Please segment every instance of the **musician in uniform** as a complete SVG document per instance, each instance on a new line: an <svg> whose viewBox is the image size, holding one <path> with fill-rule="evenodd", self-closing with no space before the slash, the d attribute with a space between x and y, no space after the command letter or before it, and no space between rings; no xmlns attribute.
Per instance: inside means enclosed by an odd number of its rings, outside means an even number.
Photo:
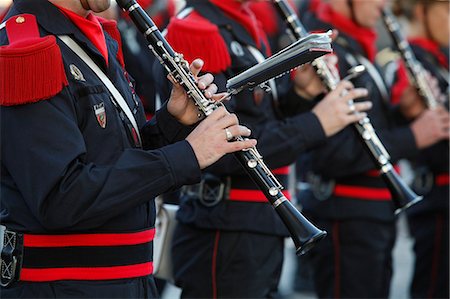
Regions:
<svg viewBox="0 0 450 299"><path fill-rule="evenodd" d="M317 295L321 298L388 298L392 272L392 264L391 253L395 239L395 225L394 208L391 198L391 193L375 168L373 158L364 146L360 135L352 128L347 128L327 140L325 144L313 152L312 171L310 178L311 190L302 197L305 211L319 226L325 228L330 236L323 240L311 254L314 274L313 278ZM375 55L377 51L375 43L377 36L375 26L381 15L381 10L386 2L382 0L365 1L351 0L331 0L314 6L315 10L302 15L305 26L308 30L328 30L335 27L340 33L332 45L338 60L338 69L342 77L346 75L349 69L360 64L366 66L366 72L353 80L354 85L367 88L374 107L368 112L372 124L394 163L401 158L408 158L417 155L419 150L448 137L448 113L441 109L434 111L426 110L412 124L407 124L402 114L409 107L402 105L405 99L401 99L400 106L392 108L390 92L375 63ZM430 135L427 130L434 132Z"/></svg>
<svg viewBox="0 0 450 299"><path fill-rule="evenodd" d="M269 298L275 295L280 277L283 258L284 238L288 235L286 228L263 194L252 181L235 158L229 155L207 169L203 174L201 184L183 187L180 208L177 215L179 223L175 231L172 249L175 284L182 288L182 298ZM326 138L366 114L351 115L347 99L366 95L364 89L355 89L347 82L341 84L338 89L328 97L311 112L295 115L294 111L288 111L294 116L287 118L278 118L275 105L281 113L287 98L294 102L299 98L292 85L287 94L280 94L276 84L269 83L273 92L267 94L260 88L243 91L224 104L252 129L252 133L258 140L258 148L265 161L285 187L287 187L288 166L295 161L299 154L323 142ZM204 70L214 74L220 91L225 91L226 80L247 69L269 55L270 51L266 36L248 7L246 1L195 1L189 1L177 17L172 19L167 28L167 38L176 51L183 54L188 61L198 56L205 60ZM359 111L371 107L365 102L355 107ZM339 95L345 89L349 90L348 96ZM288 192L284 191L287 198L291 198Z"/></svg>
<svg viewBox="0 0 450 299"><path fill-rule="evenodd" d="M0 278L2 298L32 297L37 298L101 298L151 298L157 296L152 275L152 257L155 215L154 196L180 186L199 182L201 170L227 153L255 146L256 140L229 142L225 131L245 136L251 134L247 128L238 124L236 116L219 108L198 125L198 110L179 85L174 88L171 98L150 123L146 123L142 106L134 91L131 79L124 70L116 24L93 16L91 11L100 12L108 8L110 0L16 0L9 12L0 32L1 175L1 269ZM213 97L218 87L212 84L212 75L198 76L198 84L208 97ZM190 67L195 76L200 70L203 62L196 60Z"/></svg>
<svg viewBox="0 0 450 299"><path fill-rule="evenodd" d="M449 141L443 141L421 152L419 157L413 163L415 174L412 186L417 193L424 196L424 200L408 210L409 229L414 241L414 249L415 257L413 277L410 288L411 298L449 298L449 162ZM449 70L449 1L434 0L430 1L417 0L397 1L400 12L409 20L409 42L417 59L422 65L438 82L439 91L441 96L436 96L437 100L445 100L438 105L444 104L448 110ZM425 106L425 101L421 100L418 105Z"/></svg>

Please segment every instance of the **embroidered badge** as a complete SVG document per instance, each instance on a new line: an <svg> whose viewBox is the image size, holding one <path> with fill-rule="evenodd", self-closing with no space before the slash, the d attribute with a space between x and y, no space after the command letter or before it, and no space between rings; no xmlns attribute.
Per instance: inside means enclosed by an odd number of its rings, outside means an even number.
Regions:
<svg viewBox="0 0 450 299"><path fill-rule="evenodd" d="M105 107L103 102L99 103L101 104L95 105L94 106L94 111L98 122L101 127L104 128L106 127L106 112Z"/></svg>
<svg viewBox="0 0 450 299"><path fill-rule="evenodd" d="M86 81L83 74L82 73L78 67L73 64L70 64L70 71L73 76L75 80L80 81Z"/></svg>
<svg viewBox="0 0 450 299"><path fill-rule="evenodd" d="M235 54L237 56L244 56L244 51L240 43L236 42L237 41L232 41L230 44L230 48L234 55Z"/></svg>

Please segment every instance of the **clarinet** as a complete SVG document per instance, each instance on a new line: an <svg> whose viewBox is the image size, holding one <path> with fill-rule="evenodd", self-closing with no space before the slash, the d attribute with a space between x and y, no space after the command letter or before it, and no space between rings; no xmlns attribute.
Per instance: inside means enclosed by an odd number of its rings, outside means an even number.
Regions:
<svg viewBox="0 0 450 299"><path fill-rule="evenodd" d="M390 156L377 134L369 118L365 118L353 124L364 144L370 153L382 177L390 190L395 208L396 215L405 210L419 201L423 198L412 191L409 187L397 173L390 161ZM272 0L278 12L285 21L289 29L290 35L296 40L308 34L305 28L294 11L285 0ZM317 58L312 64L322 81L329 91L335 90L341 78L336 77L322 58ZM350 69L349 74L345 79L349 79L357 76L365 70L364 66L360 65Z"/></svg>
<svg viewBox="0 0 450 299"><path fill-rule="evenodd" d="M434 109L438 107L438 101L433 93L425 75L422 64L417 60L413 51L411 48L409 43L402 33L399 25L395 17L388 8L384 8L382 12L384 24L392 38L404 62L409 75L409 77L415 87L423 99L426 105L430 109Z"/></svg>
<svg viewBox="0 0 450 299"><path fill-rule="evenodd" d="M312 248L315 244L326 236L326 232L319 229L307 220L287 199L281 191L283 187L263 161L262 157L255 147L234 153L238 160L258 186L276 211L286 226L294 242L297 255L302 255ZM181 54L175 52L162 35L158 28L147 14L135 0L118 0L117 3L124 11L127 11L130 17L140 32L144 34L150 48L171 77L185 89L189 97L195 102L200 112L206 116L210 114L221 105L206 98L203 93L198 87L195 79L192 73L190 72L188 63ZM237 136L235 140L242 141L243 137Z"/></svg>

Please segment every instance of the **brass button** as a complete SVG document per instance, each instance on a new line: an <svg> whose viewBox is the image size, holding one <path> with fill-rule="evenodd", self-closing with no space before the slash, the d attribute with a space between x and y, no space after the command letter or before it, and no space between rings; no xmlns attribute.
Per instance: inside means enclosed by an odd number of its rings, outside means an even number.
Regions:
<svg viewBox="0 0 450 299"><path fill-rule="evenodd" d="M15 23L21 24L25 22L25 18L22 16L18 16L20 17L17 17L15 21L17 22Z"/></svg>

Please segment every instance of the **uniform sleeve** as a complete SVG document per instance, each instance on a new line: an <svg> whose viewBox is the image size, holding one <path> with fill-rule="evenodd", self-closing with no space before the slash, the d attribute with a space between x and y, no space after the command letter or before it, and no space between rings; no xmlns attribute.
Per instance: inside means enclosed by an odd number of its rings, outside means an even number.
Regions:
<svg viewBox="0 0 450 299"><path fill-rule="evenodd" d="M185 184L196 183L200 177L200 169L192 149L186 140L153 150L128 149L115 151L106 147L100 157L92 157L92 153L88 151L78 124L74 104L66 87L60 94L51 99L38 102L34 104L6 107L1 107L2 126L1 143L2 162L8 171L31 211L44 228L51 230L81 230L97 227L108 220L134 207L150 200L157 195ZM112 159L102 158L111 154Z"/></svg>
<svg viewBox="0 0 450 299"><path fill-rule="evenodd" d="M162 106L156 113L156 117L152 118L142 129L142 133L144 137L144 149L153 149L157 148L179 141L184 140L192 131L195 126L185 126L178 122L168 111L166 105Z"/></svg>
<svg viewBox="0 0 450 299"><path fill-rule="evenodd" d="M329 138L324 145L314 150L313 154L313 170L319 174L324 174L328 177L332 178L336 178L363 173L376 168L376 165L371 154L363 143L362 138L353 126L349 126L335 135ZM407 158L412 157L418 153L414 137L410 128L406 126L390 129L376 130L376 132L391 157L391 162L395 163L401 158Z"/></svg>

